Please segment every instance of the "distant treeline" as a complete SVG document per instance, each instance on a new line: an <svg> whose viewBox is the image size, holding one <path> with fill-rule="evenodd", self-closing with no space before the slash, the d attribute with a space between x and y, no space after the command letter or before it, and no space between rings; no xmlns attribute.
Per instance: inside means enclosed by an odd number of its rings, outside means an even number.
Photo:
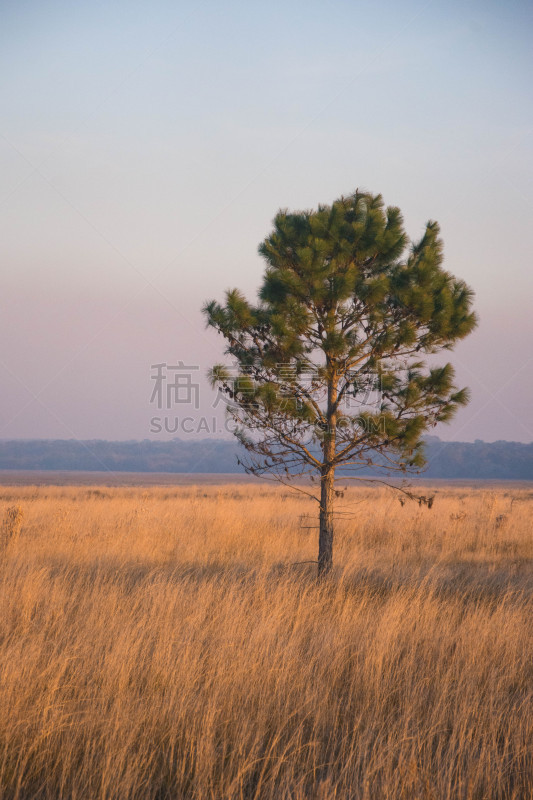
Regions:
<svg viewBox="0 0 533 800"><path fill-rule="evenodd" d="M243 471L237 462L237 455L244 455L235 441L205 440L142 441L66 440L0 440L0 470L57 470L145 472L197 473L237 473ZM423 472L423 476L433 478L466 479L508 479L533 480L533 444L502 441L487 443L478 440L474 443L444 442L435 437L429 437L426 443L427 468ZM370 469L358 474L373 474Z"/></svg>

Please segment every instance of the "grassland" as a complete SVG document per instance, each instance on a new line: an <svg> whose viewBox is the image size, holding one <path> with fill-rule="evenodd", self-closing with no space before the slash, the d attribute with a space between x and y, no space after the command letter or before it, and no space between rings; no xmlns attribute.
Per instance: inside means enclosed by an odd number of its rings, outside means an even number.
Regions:
<svg viewBox="0 0 533 800"><path fill-rule="evenodd" d="M0 798L20 798L241 800L390 799L523 800L533 797L533 489L439 487L433 509L400 503L388 489L350 488L340 502L334 577L325 585L317 585L314 564L299 563L317 558L313 501L280 487L229 485L149 488L1 487L0 515L7 525L0 567Z"/></svg>

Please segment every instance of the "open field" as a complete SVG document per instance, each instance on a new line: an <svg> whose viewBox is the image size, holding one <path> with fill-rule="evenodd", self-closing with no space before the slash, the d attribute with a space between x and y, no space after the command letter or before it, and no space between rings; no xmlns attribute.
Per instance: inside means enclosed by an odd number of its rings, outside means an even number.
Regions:
<svg viewBox="0 0 533 800"><path fill-rule="evenodd" d="M254 486L271 483L268 479L263 479L243 473L155 472L109 471L21 470L0 470L0 486L40 486L141 487L208 485L232 485L250 484ZM413 476L409 478L414 486L449 487L495 488L510 489L522 488L533 489L533 480L481 479L458 479L454 480Z"/></svg>
<svg viewBox="0 0 533 800"><path fill-rule="evenodd" d="M368 799L528 800L533 794L533 488L518 487L475 488L437 486L433 509L401 503L389 489L352 488L340 499L334 577L326 585L317 585L314 564L298 563L316 559L315 505L306 496L265 484L142 487L1 487L0 510L4 534L13 533L0 557L0 798L18 798L242 800Z"/></svg>

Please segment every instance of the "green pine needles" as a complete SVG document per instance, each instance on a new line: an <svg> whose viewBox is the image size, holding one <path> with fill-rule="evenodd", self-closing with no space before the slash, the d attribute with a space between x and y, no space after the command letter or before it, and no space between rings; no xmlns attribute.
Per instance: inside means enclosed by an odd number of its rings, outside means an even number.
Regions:
<svg viewBox="0 0 533 800"><path fill-rule="evenodd" d="M255 475L268 474L286 483L303 474L320 480L319 575L330 571L333 557L333 523L336 471L341 469L343 475L370 467L387 474L417 472L424 464L422 435L433 425L451 419L458 407L468 402L468 390L455 388L453 366L429 367L423 357L451 347L475 328L477 318L472 310L473 292L465 283L443 269L443 249L438 223L429 221L421 241L412 244L405 233L400 209L384 206L382 196L358 191L316 211L290 212L282 209L275 217L273 230L258 248L267 263L257 305L253 305L236 289L227 292L224 306L212 300L203 307L208 323L224 336L233 366L213 366L210 379L227 397L227 412L234 423L234 432L249 453L243 466Z"/></svg>

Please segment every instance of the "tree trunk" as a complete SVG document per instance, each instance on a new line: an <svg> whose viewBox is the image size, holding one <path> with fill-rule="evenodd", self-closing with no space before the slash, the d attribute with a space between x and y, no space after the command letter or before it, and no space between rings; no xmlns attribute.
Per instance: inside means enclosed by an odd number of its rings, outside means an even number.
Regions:
<svg viewBox="0 0 533 800"><path fill-rule="evenodd" d="M337 383L335 373L333 369L328 382L328 399L326 415L327 423L323 444L323 454L321 476L321 494L319 524L319 540L318 573L319 578L325 577L332 570L333 557L334 521L333 517L335 466L337 409L336 410L337 392Z"/></svg>
<svg viewBox="0 0 533 800"><path fill-rule="evenodd" d="M328 467L323 470L321 478L321 494L319 524L319 540L318 573L319 578L324 577L331 571L333 560L333 542L334 530L333 515L334 493L334 467Z"/></svg>

